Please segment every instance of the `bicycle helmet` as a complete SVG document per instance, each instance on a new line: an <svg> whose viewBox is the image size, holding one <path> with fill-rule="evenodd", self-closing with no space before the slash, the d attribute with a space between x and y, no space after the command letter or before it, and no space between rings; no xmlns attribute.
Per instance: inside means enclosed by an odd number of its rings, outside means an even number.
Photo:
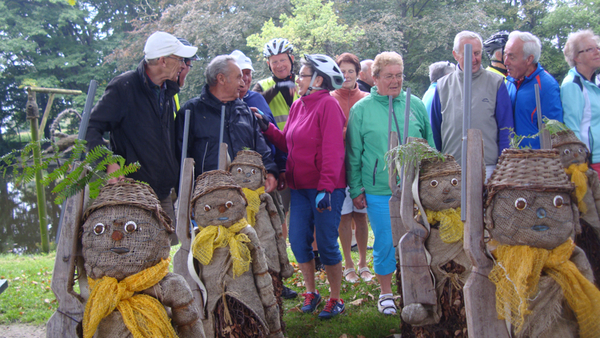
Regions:
<svg viewBox="0 0 600 338"><path fill-rule="evenodd" d="M287 39L283 38L276 38L271 40L265 45L263 53L265 58L269 58L270 56L274 56L279 54L286 53L290 54L293 53L293 46Z"/></svg>
<svg viewBox="0 0 600 338"><path fill-rule="evenodd" d="M311 80L307 93L308 95L312 89L323 89L321 88L313 88L312 85L317 76L322 76L324 80L323 84L323 88L330 90L340 89L345 79L341 71L335 61L328 56L321 54L313 54L311 55L305 54L304 57L310 64L315 71Z"/></svg>
<svg viewBox="0 0 600 338"><path fill-rule="evenodd" d="M506 31L499 31L484 41L483 46L484 50L488 55L491 61L494 57L493 53L498 49L502 49L502 55L504 52L504 47L508 40L509 33ZM496 60L501 62L504 60Z"/></svg>

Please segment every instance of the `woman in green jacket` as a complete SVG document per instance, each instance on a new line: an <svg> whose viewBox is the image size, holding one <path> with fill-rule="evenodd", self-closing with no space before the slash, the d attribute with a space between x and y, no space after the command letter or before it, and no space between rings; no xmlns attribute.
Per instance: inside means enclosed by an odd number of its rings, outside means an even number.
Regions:
<svg viewBox="0 0 600 338"><path fill-rule="evenodd" d="M392 275L396 268L396 264L388 201L392 194L388 184L388 171L384 157L388 149L389 96L393 97L393 106L400 130L396 130L396 125L392 122L392 129L398 132L399 138L403 138L404 115L406 94L402 89L404 67L402 57L394 52L384 52L376 56L372 69L375 85L371 90L371 94L355 104L351 110L346 135L346 166L348 183L355 208L361 209L366 208L374 235L374 269L381 288L381 293L378 303L378 308L381 313L391 315L396 313L391 287ZM411 96L409 127L408 136L426 139L430 145L434 147L432 132L424 104L415 96Z"/></svg>

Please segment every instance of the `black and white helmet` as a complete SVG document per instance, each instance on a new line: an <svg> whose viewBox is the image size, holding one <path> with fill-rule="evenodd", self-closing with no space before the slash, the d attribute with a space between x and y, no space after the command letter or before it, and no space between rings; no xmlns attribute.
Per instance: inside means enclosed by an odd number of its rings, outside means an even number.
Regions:
<svg viewBox="0 0 600 338"><path fill-rule="evenodd" d="M504 47L508 40L509 33L506 31L499 31L493 35L483 42L483 47L485 51L488 55L491 60L494 56L493 54L497 49L502 49L502 53L504 53ZM501 59L497 61L502 61Z"/></svg>
<svg viewBox="0 0 600 338"><path fill-rule="evenodd" d="M325 83L331 86L330 90L340 89L345 81L344 77L340 69L334 60L329 57L329 56L321 54L313 54L311 55L305 54L304 57L311 65L315 71L315 75L317 74L325 79ZM317 77L315 76L314 75L313 79ZM312 80L311 83L312 86Z"/></svg>
<svg viewBox="0 0 600 338"><path fill-rule="evenodd" d="M266 43L264 49L263 53L264 57L268 59L271 56L280 55L278 54L286 53L290 54L293 53L293 46L287 39L283 38L275 38Z"/></svg>

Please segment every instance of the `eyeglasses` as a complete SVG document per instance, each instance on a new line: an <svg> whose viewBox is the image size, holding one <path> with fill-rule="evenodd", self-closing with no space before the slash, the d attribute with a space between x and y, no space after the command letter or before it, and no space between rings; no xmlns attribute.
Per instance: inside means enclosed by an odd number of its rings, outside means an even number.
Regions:
<svg viewBox="0 0 600 338"><path fill-rule="evenodd" d="M312 77L313 74L300 74L302 73L298 74L299 79L302 80L302 79Z"/></svg>
<svg viewBox="0 0 600 338"><path fill-rule="evenodd" d="M600 51L600 47L592 47L588 48L584 50L579 51L578 54L585 53L593 52L598 51Z"/></svg>
<svg viewBox="0 0 600 338"><path fill-rule="evenodd" d="M167 56L167 58L169 58L174 59L179 61L180 63L185 65L185 60L184 58L180 58L172 56Z"/></svg>
<svg viewBox="0 0 600 338"><path fill-rule="evenodd" d="M404 77L403 73L399 73L397 74L389 74L382 77L383 79L387 81L391 81L394 78L399 81L402 81Z"/></svg>

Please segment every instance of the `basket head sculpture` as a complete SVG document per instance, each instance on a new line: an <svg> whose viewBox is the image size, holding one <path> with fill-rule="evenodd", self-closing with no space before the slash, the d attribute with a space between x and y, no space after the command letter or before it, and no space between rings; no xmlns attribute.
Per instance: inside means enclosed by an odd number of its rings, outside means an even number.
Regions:
<svg viewBox="0 0 600 338"><path fill-rule="evenodd" d="M567 240L579 224L576 203L571 203L570 195L574 188L573 184L569 180L561 164L557 150L505 149L500 157L496 168L489 180L487 186L487 196L485 202L485 222L491 236L502 244L513 245L526 245L548 249L552 249Z"/></svg>
<svg viewBox="0 0 600 338"><path fill-rule="evenodd" d="M252 150L242 150L237 153L235 158L229 166L228 169L233 176L234 180L244 188L248 188L254 191L264 185L264 181L266 178L266 171L262 160L262 156L257 152Z"/></svg>
<svg viewBox="0 0 600 338"><path fill-rule="evenodd" d="M572 164L577 164L586 163L590 155L590 153L585 143L580 141L572 130L568 129L551 134L552 149L558 149L563 167L567 168Z"/></svg>
<svg viewBox="0 0 600 338"><path fill-rule="evenodd" d="M81 239L86 271L91 278L96 279L107 276L120 280L152 266L169 257L170 243L168 234L173 232L172 221L161 208L159 200L151 188L146 184L128 179L105 186L84 214Z"/></svg>
<svg viewBox="0 0 600 338"><path fill-rule="evenodd" d="M191 203L192 209L194 213L194 218L199 226L218 225L229 225L245 216L245 206L247 206L247 201L242 189L234 180L232 174L223 170L214 170L202 173L197 179ZM208 213L212 214L211 210L214 208L224 208L228 202L238 203L239 200L244 206L239 215L230 215L229 219L225 222L219 222L211 217L206 218Z"/></svg>
<svg viewBox="0 0 600 338"><path fill-rule="evenodd" d="M438 211L460 207L461 200L460 193L461 168L452 155L445 154L443 160L438 158L428 158L421 161L420 165L419 188L419 195L424 208L434 211Z"/></svg>

